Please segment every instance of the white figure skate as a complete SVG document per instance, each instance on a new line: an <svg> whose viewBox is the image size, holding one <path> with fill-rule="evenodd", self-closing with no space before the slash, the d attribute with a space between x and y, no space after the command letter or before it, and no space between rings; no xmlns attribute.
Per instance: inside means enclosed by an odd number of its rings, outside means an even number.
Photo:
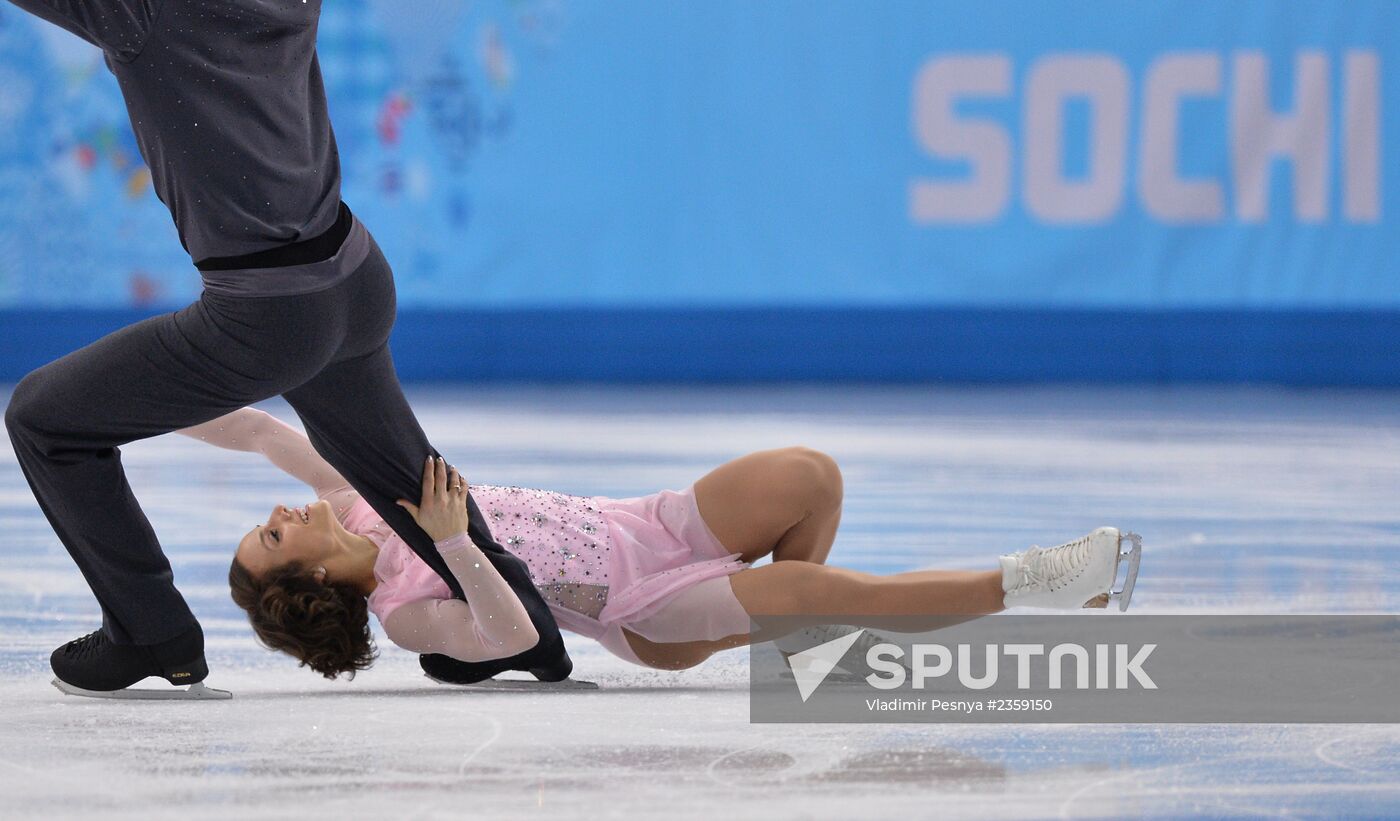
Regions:
<svg viewBox="0 0 1400 821"><path fill-rule="evenodd" d="M800 665L809 663L802 651L833 641L861 629L850 625L829 624L806 627L775 640L774 644L784 655L790 667L797 672ZM843 672L833 672L826 676L827 681L863 682L871 671L865 660L870 649L882 643L899 645L900 643L866 628L836 664L836 668ZM903 659L890 660L905 667L907 672L912 673ZM792 678L794 673L782 673L782 678Z"/></svg>
<svg viewBox="0 0 1400 821"><path fill-rule="evenodd" d="M1006 607L1022 606L1059 609L1088 608L1106 608L1111 600L1117 600L1120 612L1128 609L1136 582L1141 558L1141 537L1134 533L1123 532L1111 527L1102 527L1076 540L1050 548L1031 546L1028 550L1000 557L1003 575L1004 603ZM1114 589L1122 568L1126 568L1120 588Z"/></svg>

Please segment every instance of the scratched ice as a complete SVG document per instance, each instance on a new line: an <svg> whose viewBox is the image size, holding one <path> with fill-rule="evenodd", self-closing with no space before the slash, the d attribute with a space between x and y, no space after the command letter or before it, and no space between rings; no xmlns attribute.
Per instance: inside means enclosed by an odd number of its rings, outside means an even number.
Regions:
<svg viewBox="0 0 1400 821"><path fill-rule="evenodd" d="M62 696L48 685L47 652L96 625L96 610L79 575L37 508L6 443L0 451L0 515L7 533L0 559L0 799L4 816L172 818L328 817L499 818L558 816L704 818L864 817L1389 816L1400 814L1400 728L1388 726L1165 726L749 725L745 651L731 651L690 672L664 673L629 666L581 638L571 643L579 674L605 686L594 694L458 693L420 677L414 656L384 645L381 662L351 683L329 683L256 646L222 582L234 541L277 502L305 503L304 489L254 456L217 450L168 435L123 448L132 482L209 637L210 683L237 693L229 703L95 703ZM1400 606L1400 394L1233 389L963 388L502 389L412 388L409 395L434 443L477 481L623 496L683 486L717 463L750 450L800 443L830 451L844 465L848 504L832 562L879 572L930 566L981 568L998 551L1075 536L1103 522L1131 526L1147 538L1135 612L1395 612ZM294 422L287 405L276 399L262 406Z"/></svg>

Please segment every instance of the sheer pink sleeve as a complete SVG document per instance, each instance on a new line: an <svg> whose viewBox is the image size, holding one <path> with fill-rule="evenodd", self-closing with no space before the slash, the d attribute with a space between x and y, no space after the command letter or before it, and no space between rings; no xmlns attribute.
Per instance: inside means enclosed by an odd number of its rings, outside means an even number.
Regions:
<svg viewBox="0 0 1400 821"><path fill-rule="evenodd" d="M303 433L274 416L256 408L246 407L193 427L182 429L175 432L225 449L260 453L283 471L313 488L316 495L329 501L338 518L343 521L344 515L360 496L346 480L320 456Z"/></svg>
<svg viewBox="0 0 1400 821"><path fill-rule="evenodd" d="M539 637L517 595L464 532L448 539L436 541L435 545L466 593L468 601L453 599L420 599L404 603L390 612L383 623L386 634L397 645L412 652L444 654L462 661L473 662L510 657L537 645Z"/></svg>

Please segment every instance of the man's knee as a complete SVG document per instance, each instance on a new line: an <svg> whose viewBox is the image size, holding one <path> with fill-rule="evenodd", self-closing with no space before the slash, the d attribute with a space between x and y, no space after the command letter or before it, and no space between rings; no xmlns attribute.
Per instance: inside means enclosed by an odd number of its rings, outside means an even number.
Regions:
<svg viewBox="0 0 1400 821"><path fill-rule="evenodd" d="M43 368L27 374L14 388L4 414L5 426L12 436L34 431L45 414L42 384L43 380Z"/></svg>

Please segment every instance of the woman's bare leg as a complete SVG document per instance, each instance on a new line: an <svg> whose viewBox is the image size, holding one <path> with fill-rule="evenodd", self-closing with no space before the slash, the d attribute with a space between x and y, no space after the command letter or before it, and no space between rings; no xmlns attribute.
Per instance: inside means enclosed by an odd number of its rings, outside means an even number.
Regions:
<svg viewBox="0 0 1400 821"><path fill-rule="evenodd" d="M1002 571L916 571L884 576L806 562L788 561L747 569L728 577L736 598L751 616L802 616L831 617L829 621L877 628L884 627L907 632L911 629L932 629L1003 610ZM625 630L630 645L645 664L664 669L682 669L699 664L715 652L778 638L780 634L762 630L709 641L655 643ZM910 616L925 616L926 620L910 620Z"/></svg>
<svg viewBox="0 0 1400 821"><path fill-rule="evenodd" d="M895 628L909 629L908 616L929 616L928 629L1002 610L1003 593L1001 571L916 571L883 577L852 570L825 566L840 520L843 492L842 478L835 460L823 453L801 446L752 453L724 464L694 483L697 505L706 524L726 548L750 563L771 553L773 564L743 570L728 579L738 601L751 616L830 616L858 626L883 627L895 616ZM624 629L629 644L642 662L661 669L682 669L698 665L715 652L778 638L764 633L741 633L715 640L658 643Z"/></svg>
<svg viewBox="0 0 1400 821"><path fill-rule="evenodd" d="M771 553L775 562L788 560L821 563L827 559L839 525L843 493L841 473L835 461L825 454L802 446L756 452L721 465L695 483L696 501L705 523L730 552L738 553L749 563Z"/></svg>
<svg viewBox="0 0 1400 821"><path fill-rule="evenodd" d="M982 571L923 570L880 576L844 568L798 563L783 563L747 569L730 577L731 586L742 607L752 616L821 616L860 626L909 625L908 616L979 616L1002 611L1004 594L1001 569Z"/></svg>
<svg viewBox="0 0 1400 821"><path fill-rule="evenodd" d="M771 553L775 562L820 564L827 559L839 525L844 488L838 465L829 455L804 447L790 447L752 453L725 463L694 483L697 506L708 528L728 550L750 563ZM715 652L750 644L749 634L738 634L717 640L656 643L624 628L623 633L637 657L647 665L663 669L683 669L698 665Z"/></svg>

